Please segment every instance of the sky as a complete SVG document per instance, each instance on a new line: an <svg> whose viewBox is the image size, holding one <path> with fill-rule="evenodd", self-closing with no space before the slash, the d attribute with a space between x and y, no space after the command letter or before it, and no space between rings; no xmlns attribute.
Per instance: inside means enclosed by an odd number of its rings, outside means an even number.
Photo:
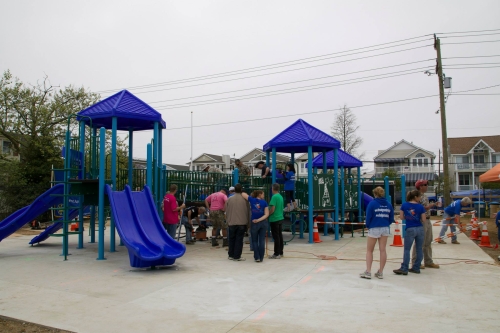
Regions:
<svg viewBox="0 0 500 333"><path fill-rule="evenodd" d="M206 153L240 157L254 148L262 146L299 118L328 133L338 108L347 105L357 117L358 134L364 141L358 152L364 152L367 161L402 139L435 153L442 147L437 76L423 74L427 70L433 72L436 58L432 33L440 37L445 76L453 78L446 105L448 137L500 135L500 56L500 4L499 0L404 1L392 0L367 1L139 1L0 1L0 71L8 70L25 83L33 83L47 75L54 86L81 86L107 97L126 88L161 113L168 127L163 135L163 158L165 163L184 164L189 162L191 154L191 111L193 122L193 158ZM145 158L147 144L153 136L151 131L134 133L134 157ZM466 95L457 95L465 90L476 90Z"/></svg>

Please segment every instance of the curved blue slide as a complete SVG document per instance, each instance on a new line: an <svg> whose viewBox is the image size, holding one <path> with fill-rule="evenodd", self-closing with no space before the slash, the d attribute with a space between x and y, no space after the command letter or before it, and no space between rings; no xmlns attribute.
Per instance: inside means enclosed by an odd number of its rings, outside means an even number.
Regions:
<svg viewBox="0 0 500 333"><path fill-rule="evenodd" d="M176 259L184 255L186 249L184 244L178 242L171 238L165 230L157 213L149 187L145 186L144 190L139 192L133 192L127 184L124 191L114 191L108 184L105 189L108 196L113 216L117 230L124 244L127 248L129 252L130 265L133 267L142 268L154 266L173 265Z"/></svg>
<svg viewBox="0 0 500 333"><path fill-rule="evenodd" d="M65 218L60 218L38 235L33 238L29 243L31 245L43 242L44 241L49 238L50 235L56 232L62 228L64 224L61 222L56 222L62 220ZM79 209L73 209L75 210L70 210L69 215L69 220L71 220L75 218L79 215Z"/></svg>
<svg viewBox="0 0 500 333"><path fill-rule="evenodd" d="M46 191L37 198L29 205L18 210L2 221L0 223L0 241L9 236L13 233L45 212L52 207L62 203L63 202L64 186L63 184L58 184Z"/></svg>

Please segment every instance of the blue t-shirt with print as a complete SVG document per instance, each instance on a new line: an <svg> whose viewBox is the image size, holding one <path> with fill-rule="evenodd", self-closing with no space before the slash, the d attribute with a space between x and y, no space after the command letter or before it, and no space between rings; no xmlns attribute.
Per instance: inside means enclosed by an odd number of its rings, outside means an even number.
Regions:
<svg viewBox="0 0 500 333"><path fill-rule="evenodd" d="M295 174L293 171L289 171L285 173L286 182L285 180L284 190L287 191L293 191L295 188Z"/></svg>
<svg viewBox="0 0 500 333"><path fill-rule="evenodd" d="M261 218L264 214L265 208L269 206L268 205L266 201L261 199L259 199L249 196L248 199L251 209L251 218L252 220Z"/></svg>
<svg viewBox="0 0 500 333"><path fill-rule="evenodd" d="M406 221L406 228L417 227L423 226L422 222L421 221L421 216L424 212L425 214L425 209L423 205L416 203L404 202L401 207L401 212L402 210L404 214L404 218Z"/></svg>
<svg viewBox="0 0 500 333"><path fill-rule="evenodd" d="M455 200L455 201L445 208L444 211L449 217L453 217L456 215L460 215L461 209L462 208L461 204L461 200Z"/></svg>

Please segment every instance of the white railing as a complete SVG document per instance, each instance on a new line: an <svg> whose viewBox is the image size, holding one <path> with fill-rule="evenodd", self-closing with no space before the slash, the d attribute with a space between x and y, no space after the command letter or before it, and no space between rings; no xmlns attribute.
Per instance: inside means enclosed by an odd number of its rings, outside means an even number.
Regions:
<svg viewBox="0 0 500 333"><path fill-rule="evenodd" d="M404 166L382 167L375 167L375 171L378 175L384 172L389 169L395 170L398 174L408 173L427 172L435 172L435 169L433 165L430 165L426 166Z"/></svg>
<svg viewBox="0 0 500 333"><path fill-rule="evenodd" d="M458 186L458 191L465 191L472 190L474 189L473 185L458 185L457 188Z"/></svg>
<svg viewBox="0 0 500 333"><path fill-rule="evenodd" d="M478 170L485 171L493 167L497 163L487 162L485 163L459 163L455 164L455 165L456 170L468 171L469 170Z"/></svg>

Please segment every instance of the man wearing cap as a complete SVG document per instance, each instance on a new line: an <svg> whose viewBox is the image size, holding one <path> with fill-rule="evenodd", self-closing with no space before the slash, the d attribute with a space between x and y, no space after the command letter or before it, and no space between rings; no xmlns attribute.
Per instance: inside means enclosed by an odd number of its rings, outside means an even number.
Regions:
<svg viewBox="0 0 500 333"><path fill-rule="evenodd" d="M235 166L237 167L238 171L239 179L239 183L242 184L243 188L249 181L249 176L251 176L251 172L250 168L246 165L242 163L240 159L236 159L235 162Z"/></svg>
<svg viewBox="0 0 500 333"><path fill-rule="evenodd" d="M214 247L219 245L216 238L217 229L223 229L223 247L228 246L227 233L226 231L227 227L225 221L225 204L227 201L227 189L222 189L218 192L214 192L205 199L205 204L208 210L210 210L210 218L212 225L212 235L211 240L213 248Z"/></svg>
<svg viewBox="0 0 500 333"><path fill-rule="evenodd" d="M229 198L235 195L235 187L231 186L229 189L229 193L228 198Z"/></svg>
<svg viewBox="0 0 500 333"><path fill-rule="evenodd" d="M260 169L261 171L261 177L264 179L268 178L266 177L271 177L271 174L269 166L263 161L260 161L255 164L255 168Z"/></svg>
<svg viewBox="0 0 500 333"><path fill-rule="evenodd" d="M430 208L439 206L435 203L429 203L428 198L425 193L427 192L428 184L428 180L419 179L415 184L416 189L421 192L421 198L420 202L424 207L426 211L426 220L422 221L424 229L424 239L423 246L424 264L419 268L423 269L427 267L430 268L439 268L439 265L434 263L432 257L432 250L431 245L433 238L432 225L430 219ZM413 266L417 257L415 245L413 247L412 257L411 261Z"/></svg>

